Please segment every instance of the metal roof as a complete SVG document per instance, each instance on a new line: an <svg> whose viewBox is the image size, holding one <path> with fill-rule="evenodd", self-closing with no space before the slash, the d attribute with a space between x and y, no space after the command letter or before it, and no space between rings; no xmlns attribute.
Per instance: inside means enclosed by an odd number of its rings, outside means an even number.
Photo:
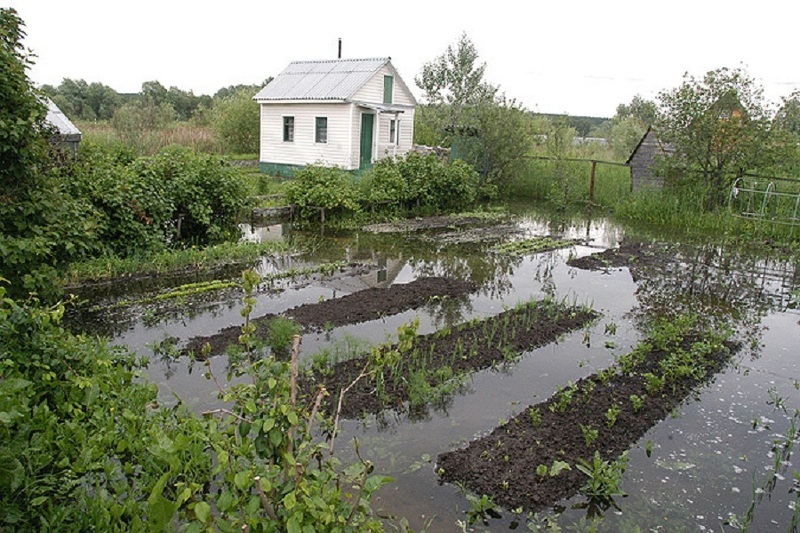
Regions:
<svg viewBox="0 0 800 533"><path fill-rule="evenodd" d="M369 80L373 74L389 62L390 58L324 60L320 61L300 61L292 62L253 98L258 101L279 100L345 100L349 98Z"/></svg>
<svg viewBox="0 0 800 533"><path fill-rule="evenodd" d="M60 135L68 140L80 140L81 137L81 133L78 129L57 106L51 99L46 98L47 108L46 122L55 127Z"/></svg>

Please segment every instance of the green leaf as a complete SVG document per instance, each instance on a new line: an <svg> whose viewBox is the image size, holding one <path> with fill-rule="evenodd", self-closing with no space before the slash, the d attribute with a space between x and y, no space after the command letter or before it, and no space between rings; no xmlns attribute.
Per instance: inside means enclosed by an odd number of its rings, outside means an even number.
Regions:
<svg viewBox="0 0 800 533"><path fill-rule="evenodd" d="M242 491L248 490L252 484L252 479L249 471L240 471L235 474L234 479L234 483L237 488Z"/></svg>
<svg viewBox="0 0 800 533"><path fill-rule="evenodd" d="M203 501L195 503L194 511L195 515L203 524L209 523L211 510L209 504Z"/></svg>
<svg viewBox="0 0 800 533"><path fill-rule="evenodd" d="M296 505L296 497L294 492L289 492L283 499L283 504L287 510L291 511Z"/></svg>
<svg viewBox="0 0 800 533"><path fill-rule="evenodd" d="M372 492L380 488L382 486L394 482L394 478L388 476L382 475L374 475L367 478L365 485L365 491L368 493Z"/></svg>
<svg viewBox="0 0 800 533"><path fill-rule="evenodd" d="M225 512L232 507L233 503L233 496L230 491L226 491L221 494L217 500L217 507L220 511Z"/></svg>
<svg viewBox="0 0 800 533"><path fill-rule="evenodd" d="M23 466L17 458L5 453L0 456L0 487L3 493L7 494L15 492L24 482L25 474Z"/></svg>

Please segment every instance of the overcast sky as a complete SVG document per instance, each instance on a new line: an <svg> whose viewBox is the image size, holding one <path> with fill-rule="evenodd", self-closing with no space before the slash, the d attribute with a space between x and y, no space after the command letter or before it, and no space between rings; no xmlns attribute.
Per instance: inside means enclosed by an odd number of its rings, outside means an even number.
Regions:
<svg viewBox="0 0 800 533"><path fill-rule="evenodd" d="M425 63L437 57L464 32L471 38L487 68L485 78L532 111L611 117L619 103L628 103L636 93L653 100L659 91L679 86L685 72L698 76L719 67L742 67L765 88L767 99L774 102L800 88L800 0L763 0L755 2L692 0L649 1L645 0L581 0L457 2L407 0L403 2L308 0L229 0L225 1L143 0L0 0L1 7L15 7L25 23L26 45L36 56L30 75L35 84L59 84L64 77L102 83L120 92L138 92L143 82L155 81L199 94L211 94L230 84L255 84L280 72L291 60L336 59L338 38L343 38L343 58L389 57L417 98L421 96L413 81Z"/></svg>

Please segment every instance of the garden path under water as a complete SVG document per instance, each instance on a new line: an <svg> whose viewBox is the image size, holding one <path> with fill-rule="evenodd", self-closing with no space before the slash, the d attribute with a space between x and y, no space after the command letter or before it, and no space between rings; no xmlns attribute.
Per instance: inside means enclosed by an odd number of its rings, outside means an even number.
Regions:
<svg viewBox="0 0 800 533"><path fill-rule="evenodd" d="M603 317L546 345L526 350L522 357L473 373L447 401L425 411L394 410L346 421L338 440L344 462L351 451L343 443L358 438L361 455L374 461L376 470L392 476L397 480L379 493L373 505L384 515L405 516L416 530L428 525L430 531L457 531L473 506L455 485L440 482L435 463L437 455L457 449L568 385L607 367L637 344L644 325L679 308L707 315L718 314L732 317L747 348L671 416L651 428L632 445L622 489L630 496L615 500L620 512L605 512L602 529L614 531L633 524L649 530L719 530L734 514L740 521L753 502L753 490L765 486L773 490L755 503L752 529L787 528L792 521L795 495L790 492L794 457L780 457L782 447L772 445L792 431L794 409L800 406L800 361L796 356L800 317L791 299L800 284L797 265L767 258L758 258L716 245L695 246L644 238L605 220L562 220L530 213L502 223L502 231L486 231L487 222L461 226L446 223L437 229L416 228L412 231L327 236L312 256L282 260L265 259L259 267L263 274L286 268L341 261L359 268L343 268L334 275L281 281L263 288L252 317L282 314L301 305L328 301L375 287L396 287L436 275L473 284L478 290L452 298L429 298L422 305L363 322L337 325L303 333L302 354L307 362L322 349L345 356L350 350L395 339L398 328L419 317L419 334L427 334L471 320L490 318L533 298L589 306ZM226 291L180 302L167 313L138 308L107 315L96 313L97 330L151 357L150 378L159 385L163 401L172 401L173 392L200 411L216 406L216 389L185 357L163 357L151 347L168 339L180 349L193 338L213 335L242 323L238 291ZM500 242L543 235L582 241L565 249L532 254L497 253L493 247ZM531 518L501 509L501 517L470 526L499 532ZM586 520L586 510L571 508L582 501L581 495L559 502L560 523L565 526ZM228 358L218 354L210 358L211 370L223 376ZM592 259L588 256L618 247L623 253Z"/></svg>

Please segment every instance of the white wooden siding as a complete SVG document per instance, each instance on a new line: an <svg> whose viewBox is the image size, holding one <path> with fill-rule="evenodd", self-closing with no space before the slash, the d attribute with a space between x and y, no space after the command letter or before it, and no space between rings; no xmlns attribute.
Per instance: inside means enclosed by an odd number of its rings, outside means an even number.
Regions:
<svg viewBox="0 0 800 533"><path fill-rule="evenodd" d="M402 156L412 148L413 138L414 108L410 107L402 113L379 113L348 103L295 102L291 103L261 103L260 162L294 165L322 164L328 166L336 166L349 170L359 169L360 159L361 114L375 114L372 151L373 161L386 156ZM393 90L392 105L415 106L412 94L408 93L395 72L387 65L374 73L370 80L351 97L352 101L379 104L383 103L384 75L393 75ZM315 117L328 117L328 143L315 143ZM294 116L294 142L283 142L283 120L285 116ZM389 121L395 118L400 120L398 143L389 143Z"/></svg>
<svg viewBox="0 0 800 533"><path fill-rule="evenodd" d="M387 65L378 70L367 83L363 86L353 95L352 100L374 103L383 103L384 89L384 76L388 75L393 76L393 90L392 103L403 105L415 105L412 97L403 89L403 85L392 69Z"/></svg>
<svg viewBox="0 0 800 533"><path fill-rule="evenodd" d="M353 168L350 133L351 123L350 104L341 103L327 104L307 104L261 104L260 162L300 165L319 164L327 166L337 166L349 169ZM315 129L316 117L327 117L327 143L315 143ZM294 116L294 141L290 142L283 142L283 120L285 116Z"/></svg>

